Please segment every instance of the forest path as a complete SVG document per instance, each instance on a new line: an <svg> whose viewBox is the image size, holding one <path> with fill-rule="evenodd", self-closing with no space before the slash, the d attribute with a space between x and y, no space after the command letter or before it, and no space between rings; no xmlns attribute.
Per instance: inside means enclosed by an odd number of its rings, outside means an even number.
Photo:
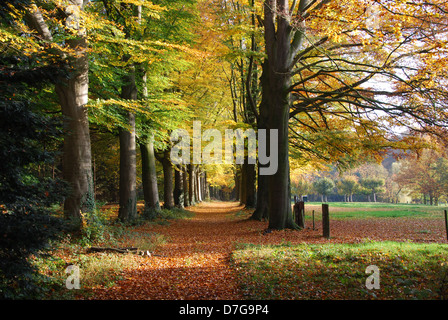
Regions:
<svg viewBox="0 0 448 320"><path fill-rule="evenodd" d="M166 299L175 300L182 299L233 300L242 298L237 286L234 271L230 265L230 254L236 243L255 238L263 238L262 232L267 223L247 220L247 215L238 215L244 209L239 203L231 202L205 202L186 209L195 213L193 218L173 221L168 225L147 226L148 232L162 234L168 242L157 249L156 254L143 260L138 268L125 270L123 279L111 288L95 290L93 299Z"/></svg>
<svg viewBox="0 0 448 320"><path fill-rule="evenodd" d="M139 263L138 267L129 268L123 272L123 279L110 288L94 288L92 299L118 300L122 299L145 300L240 300L244 298L237 285L236 270L231 266L230 255L238 243L267 244L296 243L353 243L362 242L367 239L381 241L386 240L397 241L410 240L418 242L446 242L443 218L421 218L405 217L399 218L345 219L331 220L331 239L322 238L321 221L316 223L316 229L312 230L309 219L306 229L300 231L286 230L276 231L266 234L262 233L267 227L267 222L248 220L249 212L236 202L204 202L186 209L196 214L192 218L171 221L169 225L160 225L154 224L137 227L136 231L147 235L160 234L168 241L156 250L156 255L149 257L138 257Z"/></svg>

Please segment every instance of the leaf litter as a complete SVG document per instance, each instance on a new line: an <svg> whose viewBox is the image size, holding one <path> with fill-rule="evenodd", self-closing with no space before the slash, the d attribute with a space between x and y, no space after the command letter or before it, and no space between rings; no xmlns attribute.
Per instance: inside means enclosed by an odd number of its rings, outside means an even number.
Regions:
<svg viewBox="0 0 448 320"><path fill-rule="evenodd" d="M440 219L379 218L371 219L348 219L331 221L331 239L322 238L322 231L319 225L313 230L308 221L304 230L299 231L291 230L274 231L265 233L268 223L248 219L251 213L235 202L205 202L193 207L185 208L195 214L193 218L174 221L168 225L148 225L136 227L141 234L162 234L168 241L157 249L157 255L141 259L137 267L123 270L123 278L112 287L92 288L89 298L99 300L243 300L245 295L238 283L237 272L231 263L231 253L240 243L267 244L339 243L357 243L368 240L382 241L387 240L396 241L437 242L442 243L447 242L443 224Z"/></svg>

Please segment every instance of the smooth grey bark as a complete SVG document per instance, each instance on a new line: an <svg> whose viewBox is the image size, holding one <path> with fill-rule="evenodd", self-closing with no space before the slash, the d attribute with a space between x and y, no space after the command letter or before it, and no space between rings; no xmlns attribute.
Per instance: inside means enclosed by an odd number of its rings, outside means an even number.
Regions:
<svg viewBox="0 0 448 320"><path fill-rule="evenodd" d="M118 216L120 220L128 222L134 220L137 216L137 206L136 183L136 151L135 130L129 130L121 128L119 133L120 147L120 171L119 194L119 214ZM135 116L132 112L127 112L128 125L135 126Z"/></svg>
<svg viewBox="0 0 448 320"><path fill-rule="evenodd" d="M184 203L184 207L186 207L190 205L189 195L188 189L189 191L188 176L187 168L184 164L182 167L182 177L183 183Z"/></svg>
<svg viewBox="0 0 448 320"><path fill-rule="evenodd" d="M140 146L142 161L142 183L145 205L144 213L146 217L150 218L156 215L156 214L161 208L157 181L156 164L156 160L154 146L154 134L149 134L140 141ZM142 94L145 99L148 97L147 79L147 73L143 69L142 84ZM138 7L139 13L139 21L141 18L141 6Z"/></svg>
<svg viewBox="0 0 448 320"><path fill-rule="evenodd" d="M170 160L170 154L169 150L164 152L164 156L162 160L163 171L164 177L164 208L170 209L174 207L173 186L173 176L174 170L173 165Z"/></svg>
<svg viewBox="0 0 448 320"><path fill-rule="evenodd" d="M129 111L125 111L127 120L128 128L120 128L119 132L120 150L120 171L119 194L119 211L118 218L122 221L133 221L137 216L137 204L136 181L136 147L135 124L135 115ZM133 100L137 99L137 89L135 81L135 71L132 66L127 77L125 77L125 84L122 88L121 98L126 99Z"/></svg>
<svg viewBox="0 0 448 320"><path fill-rule="evenodd" d="M189 186L188 190L189 196L189 202L190 206L194 205L196 203L195 192L194 193L195 185L195 174L194 165L192 164L188 164L189 180Z"/></svg>
<svg viewBox="0 0 448 320"><path fill-rule="evenodd" d="M276 173L268 177L268 193L269 229L298 228L293 219L290 199L289 164L289 148L288 129L290 105L291 101L289 89L292 81L292 71L294 59L303 41L303 30L295 30L290 23L290 8L288 0L264 0L264 14L265 46L267 58L262 67L266 77L263 81L267 81L262 87L262 93L265 105L269 109L267 122L268 136L271 128L278 130L278 169ZM306 7L307 0L301 0L299 4L299 12ZM293 1L293 9L298 1Z"/></svg>
<svg viewBox="0 0 448 320"><path fill-rule="evenodd" d="M264 166L259 162L257 166L258 172L257 189L256 208L254 212L251 217L251 219L262 221L269 219L269 208L268 195L269 193L268 176L264 175L260 175L260 169ZM266 130L268 127L267 123L269 118L269 106L267 102L267 95L262 93L262 97L259 108L259 114L257 118L257 128ZM262 69L263 71L260 79L262 92L268 92L270 83L269 81L268 68L268 61L267 59L263 62ZM270 145L269 139L269 135L267 135L267 145Z"/></svg>
<svg viewBox="0 0 448 320"><path fill-rule="evenodd" d="M242 164L240 167L239 176L238 174L239 180L238 178L239 188L239 198L240 204L245 205L246 205L247 188L246 187L247 177L245 168L245 164Z"/></svg>
<svg viewBox="0 0 448 320"><path fill-rule="evenodd" d="M156 159L162 164L164 181L164 201L163 208L170 209L175 206L174 202L173 191L173 180L174 168L172 163L170 159L170 149L166 149L162 154L156 154Z"/></svg>
<svg viewBox="0 0 448 320"><path fill-rule="evenodd" d="M195 198L197 202L202 202L201 188L200 173L201 175L199 166L195 166L194 169L195 173L194 178L195 176Z"/></svg>
<svg viewBox="0 0 448 320"><path fill-rule="evenodd" d="M61 105L61 109L65 123L65 130L62 165L63 177L69 184L71 188L71 193L64 201L64 213L66 218L80 221L82 219L81 212L89 212L95 208L93 181L91 147L88 116L86 106L88 99L88 62L87 51L86 30L81 27L80 14L83 8L83 2L79 0L71 0L69 5L64 8L66 16L65 26L73 31L75 35L66 41L67 45L74 53L69 59L71 73L69 79L63 79L54 87ZM39 11L36 11L35 20L44 37L49 37L50 34ZM47 40L52 40L50 36Z"/></svg>
<svg viewBox="0 0 448 320"><path fill-rule="evenodd" d="M183 196L183 189L182 172L180 166L176 166L174 169L174 191L173 189L174 205L177 207L181 207L181 209L184 205Z"/></svg>
<svg viewBox="0 0 448 320"><path fill-rule="evenodd" d="M244 189L245 187L245 204L246 208L255 208L256 204L256 196L255 198L256 192L255 188L256 180L256 168L255 164L250 164L246 161L243 165L243 169L245 177L245 182L243 186Z"/></svg>
<svg viewBox="0 0 448 320"><path fill-rule="evenodd" d="M205 199L210 200L210 185L207 180L207 172L204 172L204 195Z"/></svg>
<svg viewBox="0 0 448 320"><path fill-rule="evenodd" d="M72 31L74 36L66 41L67 46L74 54L68 59L71 72L68 79L62 79L55 87L55 91L60 101L62 114L64 118L64 127L65 131L64 140L62 164L63 178L70 184L71 192L64 202L64 216L75 221L82 221L82 212L88 212L95 208L94 196L91 147L88 117L86 106L88 99L88 65L86 31L81 25L81 13L84 3L80 0L71 0L64 10L66 17L64 23L66 28ZM31 28L35 29L44 40L49 42L53 41L52 35L38 7L34 6L31 12L27 13L26 19Z"/></svg>
<svg viewBox="0 0 448 320"><path fill-rule="evenodd" d="M145 215L151 215L159 210L160 210L160 201L158 191L156 168L154 148L154 140L153 135L145 140L139 144L141 153L142 163L142 183L144 196L145 206L145 210L144 208Z"/></svg>
<svg viewBox="0 0 448 320"><path fill-rule="evenodd" d="M49 41L53 41L53 38L51 32L48 27L48 26L45 21L40 10L37 6L33 5L31 10L31 12L26 13L25 18L29 26L38 32L38 33L44 40Z"/></svg>

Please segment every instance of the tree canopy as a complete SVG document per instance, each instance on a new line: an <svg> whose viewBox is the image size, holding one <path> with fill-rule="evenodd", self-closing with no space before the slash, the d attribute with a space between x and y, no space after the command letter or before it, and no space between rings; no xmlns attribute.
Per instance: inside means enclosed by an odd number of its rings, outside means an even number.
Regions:
<svg viewBox="0 0 448 320"><path fill-rule="evenodd" d="M1 78L7 104L20 98L21 110L36 113L36 122L62 121L62 138L49 144L27 140L26 147L10 136L11 150L33 148L60 152L43 166L44 170L67 182L71 191L63 203L66 218L82 220L82 213L93 211L97 200L117 200L123 209L120 215L126 221L138 216L136 203L143 197L148 210L159 210L159 194L165 206L174 206L173 190L190 204L209 197L210 188L255 209L253 219L268 219L272 229L295 228L290 205L291 192L304 194L309 185L302 178L317 171L334 170L339 174L333 185L347 197L363 189L375 199L377 194L405 188L440 198L445 189L430 191L428 186L418 186L408 171L422 167L420 180L433 181L446 168L442 155L435 164L424 165L424 158L437 157L429 151L436 143L426 137L438 137L443 140L447 123L446 100L446 75L443 62L446 58L447 4L442 0L418 1L346 0L342 1L284 0L202 0L174 1L104 0L98 1L62 0L16 0L2 2L0 35L2 52ZM268 176L261 175L264 162L238 164L173 163L169 156L173 142L170 138L171 132L181 129L193 136L193 121L201 121L201 130L218 129L224 139L226 129L252 129L260 138L266 131L266 141L277 148L277 172ZM395 167L399 172L395 179L362 174L360 167L366 163L379 163L394 153L397 160L408 158ZM201 139L201 148L208 147L208 139ZM244 145L247 161L249 145ZM6 118L16 118L11 111ZM358 176L351 173L357 167Z"/></svg>

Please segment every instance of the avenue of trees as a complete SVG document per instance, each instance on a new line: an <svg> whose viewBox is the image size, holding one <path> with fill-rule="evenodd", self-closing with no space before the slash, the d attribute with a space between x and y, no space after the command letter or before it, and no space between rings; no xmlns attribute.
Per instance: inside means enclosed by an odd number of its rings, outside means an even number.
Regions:
<svg viewBox="0 0 448 320"><path fill-rule="evenodd" d="M252 218L269 220L271 229L292 228L290 167L327 163L337 164L340 171L371 159L382 157L388 149L417 150L421 145L421 133L442 134L446 121L443 61L445 49L446 16L445 3L436 1L401 3L374 1L263 1L147 1L17 1L2 4L3 77L13 98L3 95L10 104L17 101L19 85L40 86L33 94L23 93L23 100L39 101L38 114L63 121L63 148L56 143L51 146L59 153L51 165L52 177L58 176L68 183L70 191L64 201L65 218L80 220L82 212L92 211L95 206L95 192L105 194L120 203L119 218L124 221L136 219L137 186L142 186L146 213L158 211L161 199L167 208L177 205L188 205L209 195L206 170L210 176L233 173L235 180L232 185L241 202L256 209ZM278 129L278 171L270 176L258 175L255 163L221 169L199 165L174 167L169 158L169 132L178 127L188 128L192 120L201 120L205 127L214 127L218 123L232 128ZM363 188L370 191L374 199L383 182L364 179ZM49 73L51 68L53 85L43 77L27 77L33 72ZM352 181L340 180L340 187L350 198ZM163 181L157 182L157 170L163 171ZM432 200L441 192L427 191ZM400 126L407 128L407 134L398 134ZM412 185L403 175L402 184Z"/></svg>

